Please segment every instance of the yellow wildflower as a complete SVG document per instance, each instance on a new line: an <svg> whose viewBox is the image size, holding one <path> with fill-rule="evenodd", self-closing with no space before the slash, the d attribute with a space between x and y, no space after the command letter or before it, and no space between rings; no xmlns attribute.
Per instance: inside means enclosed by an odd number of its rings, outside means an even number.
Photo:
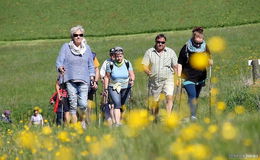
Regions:
<svg viewBox="0 0 260 160"><path fill-rule="evenodd" d="M143 72L144 70L144 66L142 64L142 57L138 58L134 61L134 67L135 71L139 72Z"/></svg>
<svg viewBox="0 0 260 160"><path fill-rule="evenodd" d="M204 121L207 125L208 124L211 122L210 118L206 117L205 116Z"/></svg>
<svg viewBox="0 0 260 160"><path fill-rule="evenodd" d="M7 160L8 156L5 154L1 156L0 159L1 160Z"/></svg>
<svg viewBox="0 0 260 160"><path fill-rule="evenodd" d="M92 138L90 137L92 136L86 136L85 139L86 143L90 143Z"/></svg>
<svg viewBox="0 0 260 160"><path fill-rule="evenodd" d="M234 109L236 114L243 114L245 112L245 108L242 106L236 106L235 109Z"/></svg>
<svg viewBox="0 0 260 160"><path fill-rule="evenodd" d="M182 129L180 135L182 136L180 136L183 140L188 141L196 138L200 136L202 131L202 127L200 125L193 123L195 124L190 124L190 125Z"/></svg>
<svg viewBox="0 0 260 160"><path fill-rule="evenodd" d="M246 147L252 146L252 140L248 138L246 139L244 139L243 142L244 146L248 146Z"/></svg>
<svg viewBox="0 0 260 160"><path fill-rule="evenodd" d="M208 132L213 134L217 132L218 128L217 125L210 125L208 128Z"/></svg>
<svg viewBox="0 0 260 160"><path fill-rule="evenodd" d="M110 148L114 146L115 144L115 139L112 135L108 134L105 135L104 134L101 140L102 144L102 146L105 148Z"/></svg>
<svg viewBox="0 0 260 160"><path fill-rule="evenodd" d="M60 141L65 142L70 142L70 140L68 132L64 131L62 131L58 133L58 136L57 136Z"/></svg>
<svg viewBox="0 0 260 160"><path fill-rule="evenodd" d="M96 142L89 145L89 152L94 155L100 155L102 153L103 149L102 144L100 142Z"/></svg>
<svg viewBox="0 0 260 160"><path fill-rule="evenodd" d="M210 51L217 53L219 53L225 50L226 46L225 40L223 38L216 36L211 38L210 38L207 44L208 44Z"/></svg>
<svg viewBox="0 0 260 160"><path fill-rule="evenodd" d="M84 132L82 127L81 122L78 122L72 125L72 126L75 131L79 134L83 134L83 132Z"/></svg>
<svg viewBox="0 0 260 160"><path fill-rule="evenodd" d="M52 131L50 127L48 126L46 126L42 128L42 132L44 135L48 135L52 133Z"/></svg>
<svg viewBox="0 0 260 160"><path fill-rule="evenodd" d="M55 156L55 160L74 160L75 158L72 151L73 151L72 148L68 148L68 147L61 146L57 152L56 152Z"/></svg>
<svg viewBox="0 0 260 160"><path fill-rule="evenodd" d="M165 129L173 129L177 127L180 123L180 116L176 113L172 113L170 114L168 116L168 114L164 117L163 121L163 125L167 128Z"/></svg>
<svg viewBox="0 0 260 160"><path fill-rule="evenodd" d="M221 101L222 102L218 102L216 108L220 111L224 111L226 108L226 103Z"/></svg>
<svg viewBox="0 0 260 160"><path fill-rule="evenodd" d="M194 144L187 146L186 149L190 155L191 155L192 159L208 159L210 155L210 151L208 147L206 145L200 144Z"/></svg>
<svg viewBox="0 0 260 160"><path fill-rule="evenodd" d="M231 140L235 138L237 134L236 128L229 122L225 122L223 125L222 130L222 132L221 132L224 139Z"/></svg>

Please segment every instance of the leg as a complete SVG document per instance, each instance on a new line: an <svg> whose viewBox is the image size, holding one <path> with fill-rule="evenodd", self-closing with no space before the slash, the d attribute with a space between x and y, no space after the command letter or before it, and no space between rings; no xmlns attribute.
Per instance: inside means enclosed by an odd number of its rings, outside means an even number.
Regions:
<svg viewBox="0 0 260 160"><path fill-rule="evenodd" d="M120 124L121 113L120 109L122 105L121 104L121 95L115 91L111 88L109 88L109 95L112 101L113 101L114 107L115 125L116 124Z"/></svg>
<svg viewBox="0 0 260 160"><path fill-rule="evenodd" d="M71 121L72 123L76 123L77 121L76 110L77 112L77 87L75 83L71 82L67 82L66 85L67 85L67 89L69 98L70 111L71 115Z"/></svg>
<svg viewBox="0 0 260 160"><path fill-rule="evenodd" d="M167 97L166 95L166 102L167 100L166 105L166 110L168 114L170 114L172 110L173 102L173 96L168 95Z"/></svg>
<svg viewBox="0 0 260 160"><path fill-rule="evenodd" d="M82 125L84 126L87 119L87 104L88 90L88 86L89 88L88 84L83 83L79 83L78 88L79 95L78 97L79 113L80 118L82 121Z"/></svg>
<svg viewBox="0 0 260 160"><path fill-rule="evenodd" d="M196 93L195 84L187 84L189 85L184 85L184 87L188 95L188 103L190 108L191 116L197 117L196 116L196 102L197 104L196 99Z"/></svg>
<svg viewBox="0 0 260 160"><path fill-rule="evenodd" d="M163 88L163 92L167 93L166 94L166 110L168 114L170 114L172 110L173 104L173 100L174 84L174 80L172 78L168 78L170 79L167 79Z"/></svg>

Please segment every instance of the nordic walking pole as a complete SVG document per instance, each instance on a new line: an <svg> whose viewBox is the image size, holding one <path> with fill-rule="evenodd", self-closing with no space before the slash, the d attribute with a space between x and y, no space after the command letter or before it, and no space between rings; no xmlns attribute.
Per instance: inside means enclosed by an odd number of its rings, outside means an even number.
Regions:
<svg viewBox="0 0 260 160"><path fill-rule="evenodd" d="M211 103L211 78L212 70L212 66L210 66L209 69L209 81L208 79L209 83L208 81L209 85L209 116L211 119L211 111L212 113L211 108L212 106L211 105L212 101Z"/></svg>
<svg viewBox="0 0 260 160"><path fill-rule="evenodd" d="M180 85L180 93L179 102L178 111L180 111L181 104L182 92L183 88L181 84Z"/></svg>
<svg viewBox="0 0 260 160"><path fill-rule="evenodd" d="M176 102L177 98L177 95L179 90L179 86L176 86L176 89L174 95L173 103L172 112L175 107Z"/></svg>
<svg viewBox="0 0 260 160"><path fill-rule="evenodd" d="M96 121L100 122L99 121L98 112L97 101L96 92L96 90L94 94L95 102L95 109L96 117Z"/></svg>

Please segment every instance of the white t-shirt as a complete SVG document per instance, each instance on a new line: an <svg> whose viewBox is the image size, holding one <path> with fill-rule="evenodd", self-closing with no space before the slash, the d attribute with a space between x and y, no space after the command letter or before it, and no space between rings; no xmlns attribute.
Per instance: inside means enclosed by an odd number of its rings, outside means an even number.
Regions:
<svg viewBox="0 0 260 160"><path fill-rule="evenodd" d="M40 122L43 121L42 115L40 114L39 114L36 116L32 115L31 120L32 124L38 125L42 123Z"/></svg>
<svg viewBox="0 0 260 160"><path fill-rule="evenodd" d="M100 69L100 74L102 80L105 76L106 72L106 68L107 64L111 62L112 61L110 57L109 59L105 60L102 65Z"/></svg>

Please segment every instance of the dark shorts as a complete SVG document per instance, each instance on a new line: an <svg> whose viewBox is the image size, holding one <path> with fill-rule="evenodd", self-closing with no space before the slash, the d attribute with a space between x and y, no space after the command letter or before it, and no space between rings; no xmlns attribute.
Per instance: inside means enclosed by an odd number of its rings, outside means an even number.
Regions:
<svg viewBox="0 0 260 160"><path fill-rule="evenodd" d="M65 112L69 112L70 108L69 106L69 102L68 98L63 98L60 102L58 107L58 111L56 112L63 112L61 111Z"/></svg>

